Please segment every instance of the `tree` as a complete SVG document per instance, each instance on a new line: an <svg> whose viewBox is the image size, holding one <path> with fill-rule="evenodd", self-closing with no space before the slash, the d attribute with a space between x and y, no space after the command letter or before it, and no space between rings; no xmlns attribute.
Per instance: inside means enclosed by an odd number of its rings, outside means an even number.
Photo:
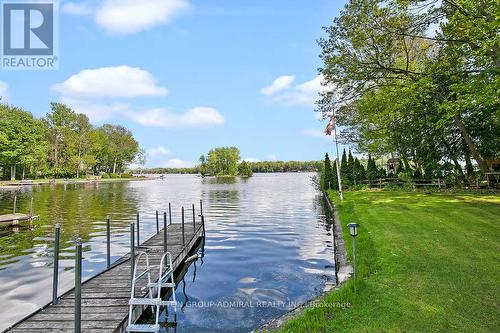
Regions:
<svg viewBox="0 0 500 333"><path fill-rule="evenodd" d="M72 109L65 105L60 103L51 103L51 111L44 120L47 128L46 137L49 147L49 165L52 169L56 177L61 176L65 177L70 176L76 171L78 162L77 153L78 136L76 132L77 120L77 115Z"/></svg>
<svg viewBox="0 0 500 333"><path fill-rule="evenodd" d="M324 167L324 190L332 189L333 187L333 176L331 164L328 153L325 154Z"/></svg>
<svg viewBox="0 0 500 333"><path fill-rule="evenodd" d="M249 165L246 161L243 161L239 164L238 169L238 174L241 176L246 177L250 177L254 174L253 173Z"/></svg>
<svg viewBox="0 0 500 333"><path fill-rule="evenodd" d="M206 159L205 155L201 155L199 159L200 163L199 168L199 173L203 176L207 175L208 171L207 159Z"/></svg>
<svg viewBox="0 0 500 333"><path fill-rule="evenodd" d="M369 155L368 160L366 175L367 180L371 183L372 181L376 179L378 175L378 170L375 161L376 160Z"/></svg>
<svg viewBox="0 0 500 333"><path fill-rule="evenodd" d="M354 163L354 159L350 148L349 150L347 162L347 168L346 173L350 184L355 184L355 176Z"/></svg>
<svg viewBox="0 0 500 333"><path fill-rule="evenodd" d="M76 176L78 179L80 175L80 171L87 171L89 167L94 165L96 163L96 159L92 151L91 133L93 129L91 125L87 116L82 114L77 114L75 121L75 134L74 138L76 139L75 147L76 145L76 155L74 156L76 172Z"/></svg>
<svg viewBox="0 0 500 333"><path fill-rule="evenodd" d="M234 147L218 147L220 148L215 148L209 151L207 157L208 173L212 175L219 176L236 176L238 172L238 162L240 159L240 153L238 148Z"/></svg>
<svg viewBox="0 0 500 333"><path fill-rule="evenodd" d="M499 102L496 92L500 83L499 74L500 59L499 55L498 24L494 14L498 4L492 0L477 1L467 0L456 1L448 0L410 1L354 0L348 3L340 15L326 31L328 36L320 40L324 65L321 71L326 86L330 88L323 93L317 109L325 116L335 109L338 115L337 123L343 126L342 136L357 146L357 150L366 153L393 155L401 157L406 166L411 160L421 172L454 163L458 176L463 175L461 164L470 165L473 158L483 173L489 170L486 160L500 157L500 143ZM439 25L440 29L434 36L425 35L431 25Z"/></svg>
<svg viewBox="0 0 500 333"><path fill-rule="evenodd" d="M36 119L29 113L21 109L3 104L0 104L0 164L6 166L10 166L10 179L16 179L16 174L17 166L22 166L22 178L24 179L25 173L25 169L28 168L32 171L43 167L47 146L44 139L45 133L45 129L42 122Z"/></svg>
<svg viewBox="0 0 500 333"><path fill-rule="evenodd" d="M348 163L346 152L346 151L344 148L341 160L341 169L340 167L341 173L341 180L343 185L347 187L348 186L350 185L350 180L351 176L349 168Z"/></svg>
<svg viewBox="0 0 500 333"><path fill-rule="evenodd" d="M100 164L100 170L115 174L116 173L121 173L127 165L133 162L136 157L140 152L140 148L138 143L134 138L131 132L124 127L119 125L105 124L97 129L100 133L97 137L100 139L98 156Z"/></svg>

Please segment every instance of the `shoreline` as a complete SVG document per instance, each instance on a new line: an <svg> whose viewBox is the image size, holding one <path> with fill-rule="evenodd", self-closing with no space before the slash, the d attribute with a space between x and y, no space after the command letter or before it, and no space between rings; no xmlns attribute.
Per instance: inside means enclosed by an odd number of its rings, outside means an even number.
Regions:
<svg viewBox="0 0 500 333"><path fill-rule="evenodd" d="M321 304L321 298L327 294L333 293L345 283L351 276L353 270L348 260L343 233L342 226L336 206L330 199L327 193L323 191L323 195L326 200L331 217L330 220L333 225L334 248L335 254L334 256L335 264L338 268L336 275L337 279L337 283L326 282L323 291L319 294L311 299L280 316L269 321L252 332L268 332L275 331L281 328L290 320L303 313L304 310L317 304Z"/></svg>
<svg viewBox="0 0 500 333"><path fill-rule="evenodd" d="M0 181L0 189L18 188L26 186L48 185L59 184L63 184L98 183L106 183L127 181L131 181L152 180L156 178L152 177L132 177L130 178L121 178L87 179L41 179L29 181L30 180L8 181Z"/></svg>

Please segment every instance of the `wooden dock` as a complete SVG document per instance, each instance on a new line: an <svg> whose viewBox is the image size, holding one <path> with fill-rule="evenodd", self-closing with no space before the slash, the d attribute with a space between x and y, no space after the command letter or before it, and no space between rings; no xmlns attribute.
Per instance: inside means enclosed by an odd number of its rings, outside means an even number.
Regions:
<svg viewBox="0 0 500 333"><path fill-rule="evenodd" d="M29 214L18 213L17 210L17 196L14 196L13 205L13 213L9 214L0 214L0 226L5 225L3 226L16 225L20 222L27 221L31 221L37 219L38 217L33 214L33 198L31 198L29 210Z"/></svg>
<svg viewBox="0 0 500 333"><path fill-rule="evenodd" d="M37 216L33 216L26 214L18 213L14 213L16 214L10 214L0 215L0 225L16 225L20 222L33 220L37 218Z"/></svg>
<svg viewBox="0 0 500 333"><path fill-rule="evenodd" d="M82 332L124 332L127 324L128 312L128 305L131 289L131 276L130 253L117 261L108 269L83 283L81 289L81 322ZM50 304L14 325L5 332L19 333L30 332L74 332L75 300L74 290L71 290L59 297L58 305ZM172 224L167 227L167 251L171 253L174 271L183 265L185 260L196 247L204 236L204 224L198 223L186 223L184 227L185 246L183 246L182 224ZM157 281L160 259L164 251L164 235L163 230L153 236L136 248L136 254L147 249L149 253L150 266L152 270L152 280ZM149 291L146 287L147 279L140 279L138 285L136 297L145 297ZM142 313L136 312L133 317L139 317Z"/></svg>

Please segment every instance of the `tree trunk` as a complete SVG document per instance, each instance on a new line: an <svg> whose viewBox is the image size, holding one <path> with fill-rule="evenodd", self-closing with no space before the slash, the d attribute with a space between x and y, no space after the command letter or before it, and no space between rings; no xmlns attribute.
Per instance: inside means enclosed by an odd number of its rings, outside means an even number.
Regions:
<svg viewBox="0 0 500 333"><path fill-rule="evenodd" d="M15 180L16 174L16 165L12 165L14 166L11 166L11 180Z"/></svg>
<svg viewBox="0 0 500 333"><path fill-rule="evenodd" d="M482 173L486 173L486 172L490 171L488 165L484 160L472 139L463 122L460 115L455 115L453 118L454 123L459 129L469 149L471 154L476 161Z"/></svg>
<svg viewBox="0 0 500 333"><path fill-rule="evenodd" d="M57 168L58 166L58 147L57 140L56 138L56 143L54 149L54 168Z"/></svg>
<svg viewBox="0 0 500 333"><path fill-rule="evenodd" d="M116 171L117 161L117 159L115 156L113 167L113 175Z"/></svg>
<svg viewBox="0 0 500 333"><path fill-rule="evenodd" d="M474 169L471 161L470 154L467 150L464 155L464 157L466 165L467 176L470 180L473 177Z"/></svg>
<svg viewBox="0 0 500 333"><path fill-rule="evenodd" d="M466 179L461 166L456 157L451 147L444 137L440 138L442 139L443 143L447 150L450 157L454 163L456 169L459 175L461 180L465 182Z"/></svg>
<svg viewBox="0 0 500 333"><path fill-rule="evenodd" d="M25 176L25 166L23 166L22 171L22 180L24 180Z"/></svg>

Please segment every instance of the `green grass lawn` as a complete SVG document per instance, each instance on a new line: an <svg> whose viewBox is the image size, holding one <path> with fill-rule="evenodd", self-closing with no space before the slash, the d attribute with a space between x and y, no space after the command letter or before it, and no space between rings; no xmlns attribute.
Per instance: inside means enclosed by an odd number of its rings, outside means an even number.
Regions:
<svg viewBox="0 0 500 333"><path fill-rule="evenodd" d="M339 289L323 297L321 301L330 306L312 308L288 323L280 332L500 332L500 196L491 195L465 194L461 195L394 192L359 191L346 193L344 202L339 208L342 226L350 222L358 222L361 226L356 242L358 265L358 281L351 280ZM344 237L347 241L348 251L351 256L351 245L348 230L344 229ZM335 308L337 302L347 302L352 305L348 309Z"/></svg>

